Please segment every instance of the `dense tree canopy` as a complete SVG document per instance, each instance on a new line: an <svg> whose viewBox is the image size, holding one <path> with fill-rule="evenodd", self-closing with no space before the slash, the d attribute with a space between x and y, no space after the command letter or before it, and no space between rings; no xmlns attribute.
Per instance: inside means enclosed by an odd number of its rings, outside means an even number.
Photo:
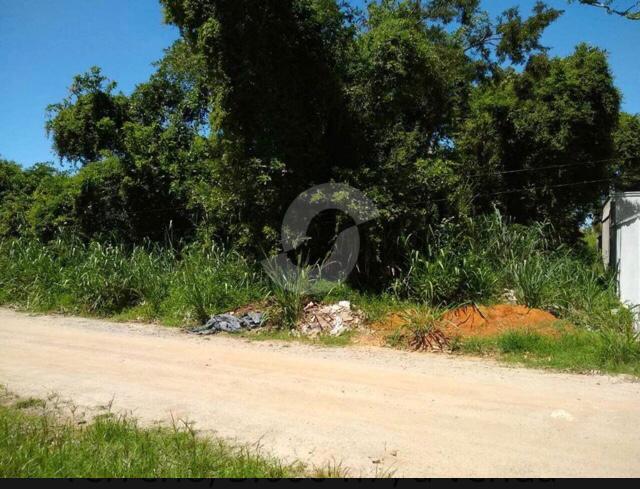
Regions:
<svg viewBox="0 0 640 489"><path fill-rule="evenodd" d="M616 129L620 99L607 66L606 54L600 50L580 45L573 54L563 59L549 59L545 54L532 58L522 73L507 71L499 81L477 87L468 117L457 140L463 157L464 173L483 175L483 184L476 187L479 192L478 203L497 203L520 223L548 220L565 233L575 233L586 215L609 185L608 162L613 153L612 132Z"/></svg>
<svg viewBox="0 0 640 489"><path fill-rule="evenodd" d="M620 96L613 83L605 51L583 44L565 58L550 57L540 40L545 28L563 13L538 2L528 15L514 7L492 20L478 0L378 0L362 12L336 0L162 0L167 20L179 27L182 38L167 50L150 78L126 97L96 68L74 79L67 99L50 107L47 128L60 159L77 165L69 174L45 166L23 171L11 162L0 163L0 234L30 232L45 240L65 231L85 237L132 242L173 239L219 239L257 254L276 246L283 213L296 195L313 185L330 181L348 182L370 196L380 211L380 218L365 232L360 272L386 281L412 250L429 245L427 229L445 219L484 213L496 207L519 223L550 221L566 241L574 238L578 227L616 184L627 189L638 182L640 146L638 117L619 113ZM328 240L344 218L336 215L322 230Z"/></svg>
<svg viewBox="0 0 640 489"><path fill-rule="evenodd" d="M615 179L616 188L623 190L640 190L640 114L633 115L625 113L621 113L618 127L614 135L615 157L612 163L612 168Z"/></svg>

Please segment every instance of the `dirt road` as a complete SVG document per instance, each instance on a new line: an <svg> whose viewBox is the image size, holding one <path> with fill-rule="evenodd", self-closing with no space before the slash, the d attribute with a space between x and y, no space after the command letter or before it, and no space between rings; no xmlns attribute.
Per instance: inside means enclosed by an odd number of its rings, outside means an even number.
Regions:
<svg viewBox="0 0 640 489"><path fill-rule="evenodd" d="M87 407L104 404L114 398L116 408L131 410L141 421L168 420L171 414L196 422L196 427L244 443L260 443L265 450L282 457L320 465L331 459L343 462L354 476L375 474L377 470L395 470L396 476L640 476L640 383L612 377L569 375L502 367L491 362L435 355L414 354L374 348L328 349L281 343L253 343L233 338L194 338L175 331L152 326L116 324L87 319L29 316L0 308L0 382L19 395L43 396L53 392Z"/></svg>

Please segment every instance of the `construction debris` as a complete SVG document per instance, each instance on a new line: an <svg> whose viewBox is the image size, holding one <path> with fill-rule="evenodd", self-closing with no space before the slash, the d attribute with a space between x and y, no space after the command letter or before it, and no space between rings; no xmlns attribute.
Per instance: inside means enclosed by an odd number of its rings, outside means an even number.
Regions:
<svg viewBox="0 0 640 489"><path fill-rule="evenodd" d="M259 312L250 312L240 317L229 314L213 315L204 326L190 330L190 333L201 335L209 335L221 332L236 333L245 330L251 330L259 327L262 325L264 318L263 314Z"/></svg>
<svg viewBox="0 0 640 489"><path fill-rule="evenodd" d="M339 336L346 332L357 328L362 322L362 318L359 313L353 310L349 301L341 301L337 303L329 305L322 305L314 302L310 302L305 306L299 328L302 333L307 336L314 337L324 334L328 334L334 336Z"/></svg>

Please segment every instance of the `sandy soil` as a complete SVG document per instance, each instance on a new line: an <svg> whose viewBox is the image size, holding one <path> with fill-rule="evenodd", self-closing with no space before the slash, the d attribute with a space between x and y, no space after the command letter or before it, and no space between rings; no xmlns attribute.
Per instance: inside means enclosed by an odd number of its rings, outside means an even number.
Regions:
<svg viewBox="0 0 640 489"><path fill-rule="evenodd" d="M119 324L78 318L31 316L0 308L0 381L16 394L42 397L54 392L85 407L104 405L114 398L114 408L128 410L144 422L169 419L171 415L196 422L196 427L242 443L257 443L272 454L321 466L332 459L350 468L352 477L392 470L399 476L640 476L640 383L621 377L581 376L504 367L488 361L429 354L408 353L369 347L330 349L276 342L256 343L229 337L198 338L155 326Z"/></svg>

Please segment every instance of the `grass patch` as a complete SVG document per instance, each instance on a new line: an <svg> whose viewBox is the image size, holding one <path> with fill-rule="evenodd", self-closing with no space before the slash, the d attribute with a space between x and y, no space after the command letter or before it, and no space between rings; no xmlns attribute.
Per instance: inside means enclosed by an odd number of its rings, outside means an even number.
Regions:
<svg viewBox="0 0 640 489"><path fill-rule="evenodd" d="M636 335L630 333L626 335L615 332L593 332L581 331L565 334L557 338L545 336L536 333L511 331L491 338L473 338L458 340L452 346L454 351L467 354L496 356L499 360L539 368L546 368L583 373L597 371L605 373L621 373L640 376L640 343Z"/></svg>
<svg viewBox="0 0 640 489"><path fill-rule="evenodd" d="M16 402L15 407L18 409L24 409L43 408L46 406L46 402L40 399L32 398L23 399Z"/></svg>
<svg viewBox="0 0 640 489"><path fill-rule="evenodd" d="M312 266L303 267L301 274L265 273L257 262L213 244L192 244L177 250L153 246L123 246L58 239L45 244L26 238L0 240L0 303L38 312L54 312L148 322L185 327L201 324L211 315L227 312L248 304L268 304L265 313L272 331L244 335L251 340L293 340L326 346L347 346L353 334L320 337L316 339L301 338L291 333L307 301L330 303L348 299L371 322L378 322L390 314L412 310L421 311L407 327L388 336L389 346L425 348L439 341L432 312L468 303L488 304L501 301L505 292L521 304L548 310L578 328L575 338L543 339L533 336L506 336L490 341L467 339L449 345L456 351L478 354L496 354L508 361L580 371L592 370L637 372L638 338L630 332L634 313L621 305L616 294L615 271L605 271L593 253L586 257L549 239L550 232L543 224L526 227L508 224L498 214L455 223L448 221L430 231L430 248L412 251L403 270L398 270L386 291L378 293L358 291L344 285L315 283Z"/></svg>
<svg viewBox="0 0 640 489"><path fill-rule="evenodd" d="M212 314L226 312L245 304L262 300L269 294L265 278L256 266L237 253L224 250L214 245L192 245L178 252L153 246L128 248L123 246L94 243L85 244L71 240L57 240L46 245L24 238L0 241L0 304L11 305L37 312L57 312L84 315L153 321L169 325L200 324Z"/></svg>
<svg viewBox="0 0 640 489"><path fill-rule="evenodd" d="M143 430L132 418L107 414L96 417L91 423L81 425L72 417L62 417L52 410L45 410L37 414L27 411L27 407L44 407L44 401L29 399L8 406L0 406L0 477L127 477L161 478L170 477L193 478L216 477L247 478L276 478L301 476L303 468L300 464L286 465L272 458L262 456L252 449L233 447L219 440L198 437L190 424L165 428L157 427Z"/></svg>
<svg viewBox="0 0 640 489"><path fill-rule="evenodd" d="M242 337L252 341L274 341L297 342L305 344L320 345L330 347L343 347L347 346L351 343L356 332L352 331L347 331L338 336L323 335L313 338L295 334L293 331L280 329L262 330L238 334Z"/></svg>

